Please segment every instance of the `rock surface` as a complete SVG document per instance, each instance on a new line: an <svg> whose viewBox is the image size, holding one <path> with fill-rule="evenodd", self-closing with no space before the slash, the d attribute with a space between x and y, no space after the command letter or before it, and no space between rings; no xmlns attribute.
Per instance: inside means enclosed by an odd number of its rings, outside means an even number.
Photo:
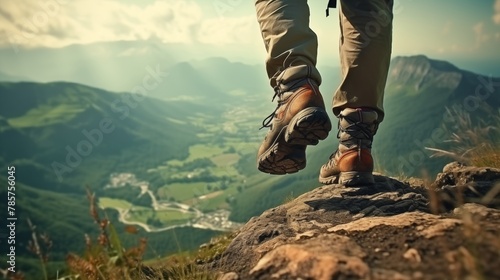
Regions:
<svg viewBox="0 0 500 280"><path fill-rule="evenodd" d="M290 202L264 212L260 217L254 217L238 231L235 238L215 265L227 273L220 279L317 279L321 280L338 279L500 279L500 211L494 208L499 206L500 169L467 167L456 164L447 166L432 185L429 192L423 181L414 179L404 183L392 178L376 176L376 185L361 187L346 187L339 185L322 186L297 198ZM433 208L441 214L431 214L433 204L439 206Z"/></svg>

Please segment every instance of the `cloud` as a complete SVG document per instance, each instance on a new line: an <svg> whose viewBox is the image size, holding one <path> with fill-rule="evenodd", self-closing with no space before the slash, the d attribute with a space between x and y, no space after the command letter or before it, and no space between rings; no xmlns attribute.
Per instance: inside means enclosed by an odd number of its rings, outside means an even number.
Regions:
<svg viewBox="0 0 500 280"><path fill-rule="evenodd" d="M214 18L203 22L200 27L197 33L197 37L201 43L217 45L221 45L234 43L247 44L258 42L260 43L262 39L261 40L257 22L254 16L246 16L248 17L228 18Z"/></svg>
<svg viewBox="0 0 500 280"><path fill-rule="evenodd" d="M6 1L0 7L0 46L12 45L14 47L60 47L72 44L84 44L107 41L132 40L145 40L154 38L165 43L185 43L202 42L215 44L241 42L248 40L247 36L237 35L249 31L252 27L248 18L240 18L212 19L206 18L200 6L192 0L156 0L145 6L127 4L117 0L44 0L36 2L32 0L19 0L15 1Z"/></svg>
<svg viewBox="0 0 500 280"><path fill-rule="evenodd" d="M497 57L497 45L495 42L500 40L500 32L493 32L491 23L490 25L488 21L481 21L476 23L470 28L470 32L462 32L459 37L451 38L446 44L442 44L436 49L439 54L447 54L451 53L458 54L468 54L466 55L476 54L489 55ZM454 34L452 31L450 34Z"/></svg>
<svg viewBox="0 0 500 280"><path fill-rule="evenodd" d="M475 49L477 49L484 45L484 44L489 42L491 38L491 35L486 32L484 22L480 22L475 25L474 25L473 29L475 36Z"/></svg>
<svg viewBox="0 0 500 280"><path fill-rule="evenodd" d="M500 24L500 0L496 0L494 4L493 11L493 22L497 24Z"/></svg>
<svg viewBox="0 0 500 280"><path fill-rule="evenodd" d="M444 26L442 30L442 34L445 35L451 34L450 33L450 32L452 28L453 24L451 21L447 21Z"/></svg>

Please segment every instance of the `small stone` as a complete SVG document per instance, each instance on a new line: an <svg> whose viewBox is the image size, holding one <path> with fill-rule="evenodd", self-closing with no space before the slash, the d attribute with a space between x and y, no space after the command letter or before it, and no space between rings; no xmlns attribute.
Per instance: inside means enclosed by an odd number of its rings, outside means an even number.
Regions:
<svg viewBox="0 0 500 280"><path fill-rule="evenodd" d="M317 235L319 231L313 230L305 232L304 233L298 234L295 236L295 240L308 239L313 237Z"/></svg>
<svg viewBox="0 0 500 280"><path fill-rule="evenodd" d="M409 248L403 255L403 257L413 263L420 263L421 261L421 257L419 253L416 249L412 248Z"/></svg>
<svg viewBox="0 0 500 280"><path fill-rule="evenodd" d="M417 271L413 273L412 278L415 279L424 279L424 274L422 272L418 271Z"/></svg>
<svg viewBox="0 0 500 280"><path fill-rule="evenodd" d="M238 280L239 278L238 274L237 274L234 272L230 272L225 274L220 278L217 280Z"/></svg>
<svg viewBox="0 0 500 280"><path fill-rule="evenodd" d="M465 164L461 163L454 161L456 162L452 162L444 166L443 170L443 174L444 173L452 172L465 166L466 166Z"/></svg>
<svg viewBox="0 0 500 280"><path fill-rule="evenodd" d="M376 253L381 252L381 249L379 248L375 248L374 250Z"/></svg>
<svg viewBox="0 0 500 280"><path fill-rule="evenodd" d="M488 217L490 214L490 212L487 207L486 207L482 205L472 203L468 203L466 204L454 209L453 212L456 216L462 216L466 215L471 214L475 217L478 217L483 219Z"/></svg>
<svg viewBox="0 0 500 280"><path fill-rule="evenodd" d="M385 252L382 254L384 257L387 257L391 254L389 252Z"/></svg>
<svg viewBox="0 0 500 280"><path fill-rule="evenodd" d="M353 220L356 220L364 217L366 215L363 213L359 213L353 216Z"/></svg>

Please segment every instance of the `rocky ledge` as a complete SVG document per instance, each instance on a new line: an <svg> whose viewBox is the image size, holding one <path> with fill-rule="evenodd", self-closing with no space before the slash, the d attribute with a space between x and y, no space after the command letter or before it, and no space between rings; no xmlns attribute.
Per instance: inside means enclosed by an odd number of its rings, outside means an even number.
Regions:
<svg viewBox="0 0 500 280"><path fill-rule="evenodd" d="M402 181L382 176L376 176L376 184L371 186L349 187L338 185L322 186L302 195L294 200L265 212L259 217L254 217L236 233L236 237L213 266L224 272L220 278L224 280L267 279L316 279L320 280L343 279L500 279L500 195L500 169L469 167L454 163L446 166L433 183L428 183L415 179Z"/></svg>

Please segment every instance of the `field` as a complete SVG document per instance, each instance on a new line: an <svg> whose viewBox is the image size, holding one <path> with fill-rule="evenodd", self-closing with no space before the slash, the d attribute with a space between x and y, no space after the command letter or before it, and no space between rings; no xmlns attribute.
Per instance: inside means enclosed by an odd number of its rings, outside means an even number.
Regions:
<svg viewBox="0 0 500 280"><path fill-rule="evenodd" d="M175 199L176 201L180 202L184 202L189 199L197 197L209 193L206 187L208 183L198 182L193 183L175 183L169 184L159 188L157 192L158 199L163 199L165 200L171 197Z"/></svg>
<svg viewBox="0 0 500 280"><path fill-rule="evenodd" d="M122 210L126 210L132 208L133 206L132 204L125 200L120 199L116 199L104 197L100 198L99 199L99 206L104 209L106 208L110 208Z"/></svg>
<svg viewBox="0 0 500 280"><path fill-rule="evenodd" d="M173 226L186 224L192 219L197 217L196 212L173 207L160 209L155 209L148 207L134 205L125 200L103 197L99 199L99 206L104 209L109 208L117 210L125 222L136 224L142 224L145 229L154 228L169 227Z"/></svg>
<svg viewBox="0 0 500 280"><path fill-rule="evenodd" d="M80 105L76 104L61 104L56 106L47 106L47 105L32 109L22 116L17 118L13 118L9 120L9 124L14 127L20 128L31 127L37 127L46 126L58 123L63 123L68 121L75 116L86 109Z"/></svg>
<svg viewBox="0 0 500 280"><path fill-rule="evenodd" d="M179 225L184 224L196 216L193 212L184 213L179 211L173 210L164 210L156 211L152 209L148 208L135 208L126 214L125 218L130 221L138 222L154 226L155 227L165 227Z"/></svg>
<svg viewBox="0 0 500 280"><path fill-rule="evenodd" d="M190 162L196 160L196 159L211 158L222 153L223 153L224 149L213 145L196 144L196 145L191 146L189 149L189 157L184 161L186 162Z"/></svg>

